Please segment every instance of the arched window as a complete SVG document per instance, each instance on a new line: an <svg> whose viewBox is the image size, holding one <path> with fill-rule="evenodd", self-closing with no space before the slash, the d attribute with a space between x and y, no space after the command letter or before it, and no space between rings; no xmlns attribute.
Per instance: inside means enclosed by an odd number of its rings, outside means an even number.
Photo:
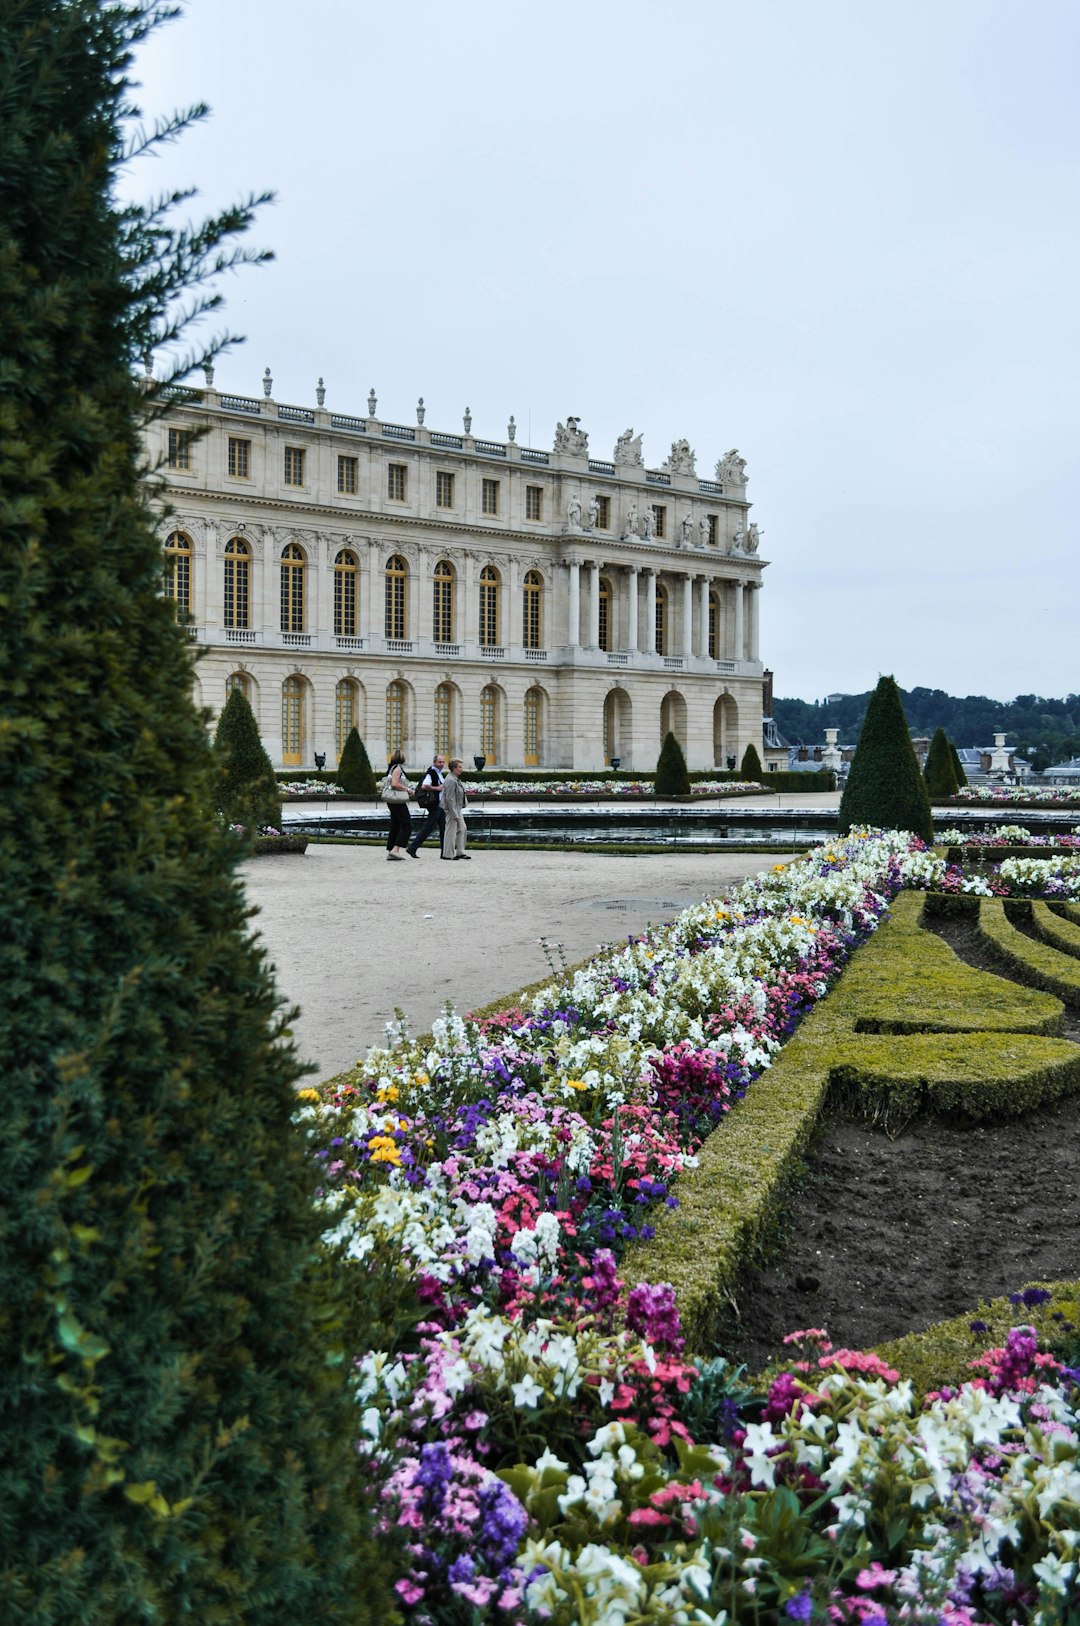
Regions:
<svg viewBox="0 0 1080 1626"><path fill-rule="evenodd" d="M339 681L336 686L335 697L335 745L339 761L348 737L353 728L358 726L358 686L355 680L346 678Z"/></svg>
<svg viewBox="0 0 1080 1626"><path fill-rule="evenodd" d="M454 639L454 612L455 574L454 568L448 560L442 559L436 565L433 578L433 638L436 643L452 643Z"/></svg>
<svg viewBox="0 0 1080 1626"><path fill-rule="evenodd" d="M541 615L543 582L539 571L531 569L525 573L523 588L523 647L530 649L538 649L542 647L542 622Z"/></svg>
<svg viewBox="0 0 1080 1626"><path fill-rule="evenodd" d="M334 568L334 632L337 637L356 637L358 628L358 562L356 556L349 549L342 549L336 554Z"/></svg>
<svg viewBox="0 0 1080 1626"><path fill-rule="evenodd" d="M667 616L668 596L666 587L658 583L656 589L656 627L655 650L657 654L663 655L667 653Z"/></svg>
<svg viewBox="0 0 1080 1626"><path fill-rule="evenodd" d="M178 620L185 621L189 619L191 611L192 544L190 539L184 532L174 531L167 539L165 550L164 571L164 591L166 596L174 601L175 613Z"/></svg>
<svg viewBox="0 0 1080 1626"><path fill-rule="evenodd" d="M541 762L543 742L542 734L543 714L543 694L541 690L533 688L526 692L524 699L523 760L526 767L539 766Z"/></svg>
<svg viewBox="0 0 1080 1626"><path fill-rule="evenodd" d="M486 565L480 573L479 642L482 646L495 647L500 643L499 630L499 600L500 578L498 570L493 565Z"/></svg>
<svg viewBox="0 0 1080 1626"><path fill-rule="evenodd" d="M225 628L242 630L250 627L250 576L251 550L249 544L241 538L233 536L227 544L224 559L224 584L223 615Z"/></svg>
<svg viewBox="0 0 1080 1626"><path fill-rule="evenodd" d="M599 583L599 609L598 628L599 648L604 651L609 651L612 646L611 640L612 624L612 591L610 579L601 576Z"/></svg>
<svg viewBox="0 0 1080 1626"><path fill-rule="evenodd" d="M282 687L282 761L285 766L295 766L302 764L305 744L305 687L303 679L296 674L286 679Z"/></svg>
<svg viewBox="0 0 1080 1626"><path fill-rule="evenodd" d="M233 690L238 690L250 704L252 699L251 680L249 675L242 671L235 671L226 680L226 699Z"/></svg>
<svg viewBox="0 0 1080 1626"><path fill-rule="evenodd" d="M480 740L481 751L489 766L497 762L500 721L500 692L494 685L488 685L482 690L480 698L481 719Z"/></svg>
<svg viewBox="0 0 1080 1626"><path fill-rule="evenodd" d="M708 638L707 645L709 658L715 659L719 657L719 637L720 615L718 594L714 591L710 591L708 601Z"/></svg>
<svg viewBox="0 0 1080 1626"><path fill-rule="evenodd" d="M454 719L454 693L452 685L444 682L437 687L434 698L434 746L436 754L449 757L453 749Z"/></svg>
<svg viewBox="0 0 1080 1626"><path fill-rule="evenodd" d="M304 576L305 554L299 543L293 542L284 547L281 557L281 586L280 593L281 607L280 626L283 633L300 634L304 633Z"/></svg>
<svg viewBox="0 0 1080 1626"><path fill-rule="evenodd" d="M406 604L408 573L406 561L399 555L395 554L388 560L385 571L385 638L392 640L404 640L407 636L407 623Z"/></svg>
<svg viewBox="0 0 1080 1626"><path fill-rule="evenodd" d="M405 684L396 679L388 687L386 693L386 742L388 757L398 751L404 751L407 734L407 692Z"/></svg>

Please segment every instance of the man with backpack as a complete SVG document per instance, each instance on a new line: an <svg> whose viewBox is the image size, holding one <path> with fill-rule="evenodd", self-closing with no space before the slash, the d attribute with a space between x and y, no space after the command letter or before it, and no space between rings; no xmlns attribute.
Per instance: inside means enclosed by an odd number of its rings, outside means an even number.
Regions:
<svg viewBox="0 0 1080 1626"><path fill-rule="evenodd" d="M446 761L443 755L436 753L432 764L425 773L416 790L416 799L425 816L416 833L404 849L410 857L417 858L419 848L430 834L437 830L441 847L445 826L445 817L440 798L445 775Z"/></svg>

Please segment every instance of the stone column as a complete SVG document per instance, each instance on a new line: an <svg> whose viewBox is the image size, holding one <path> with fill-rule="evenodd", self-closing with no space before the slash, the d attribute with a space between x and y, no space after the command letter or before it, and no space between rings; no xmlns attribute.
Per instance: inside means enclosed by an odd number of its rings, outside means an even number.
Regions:
<svg viewBox="0 0 1080 1626"><path fill-rule="evenodd" d="M466 550L463 557L459 583L460 597L457 606L457 624L455 628L456 637L454 641L460 644L476 643L478 639L478 606L476 599L474 572L474 559L471 550Z"/></svg>
<svg viewBox="0 0 1080 1626"><path fill-rule="evenodd" d="M599 646L600 599L600 568L598 563L594 561L587 566L589 573L589 616L587 646L596 650Z"/></svg>
<svg viewBox="0 0 1080 1626"><path fill-rule="evenodd" d="M648 569L644 572L646 596L646 625L647 653L651 655L656 652L656 606L657 572L652 569Z"/></svg>
<svg viewBox="0 0 1080 1626"><path fill-rule="evenodd" d="M685 658L691 658L693 651L692 626L693 614L693 581L688 572L682 578L682 653Z"/></svg>
<svg viewBox="0 0 1080 1626"><path fill-rule="evenodd" d="M580 564L576 561L570 561L567 568L569 573L568 588L568 608L567 645L572 648L578 647L580 632Z"/></svg>
<svg viewBox="0 0 1080 1626"><path fill-rule="evenodd" d="M638 652L638 597L639 575L637 567L631 565L628 570L628 610L627 633L627 647L633 653Z"/></svg>
<svg viewBox="0 0 1080 1626"><path fill-rule="evenodd" d="M745 636L743 583L738 580L734 583L735 597L734 658L741 663L745 658Z"/></svg>
<svg viewBox="0 0 1080 1626"><path fill-rule="evenodd" d="M760 603L759 594L761 588L755 583L747 586L748 598L749 644L748 658L755 662L759 660L759 607Z"/></svg>
<svg viewBox="0 0 1080 1626"><path fill-rule="evenodd" d="M375 543L369 542L366 561L361 570L357 588L360 594L359 617L359 634L365 641L365 647L370 648L373 640L382 638L383 630L384 590L379 549Z"/></svg>
<svg viewBox="0 0 1080 1626"><path fill-rule="evenodd" d="M415 642L421 635L430 637L431 627L430 619L425 633L420 621L422 598L422 589L430 579L431 569L426 551L419 551L415 565L410 564L406 595L406 639Z"/></svg>
<svg viewBox="0 0 1080 1626"><path fill-rule="evenodd" d="M519 583L519 567L516 559L510 559L504 574L504 605L505 615L502 621L502 643L507 646L520 647L523 640L522 625L522 598Z"/></svg>
<svg viewBox="0 0 1080 1626"><path fill-rule="evenodd" d="M324 640L329 646L334 633L333 618L334 561L342 545L331 538L320 537L310 551L313 593L312 598L312 619L308 630L315 636L317 643Z"/></svg>
<svg viewBox="0 0 1080 1626"><path fill-rule="evenodd" d="M709 590L710 586L708 577L697 577L699 606L698 625L698 637L699 641L698 654L703 658L709 658Z"/></svg>

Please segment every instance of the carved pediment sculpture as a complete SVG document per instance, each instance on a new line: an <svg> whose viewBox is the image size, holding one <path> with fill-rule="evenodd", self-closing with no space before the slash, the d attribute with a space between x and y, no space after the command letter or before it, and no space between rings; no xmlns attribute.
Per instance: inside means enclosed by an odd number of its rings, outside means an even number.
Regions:
<svg viewBox="0 0 1080 1626"><path fill-rule="evenodd" d="M725 493L734 490L745 490L747 480L745 459L740 456L737 449L733 447L716 464L716 479L723 486Z"/></svg>
<svg viewBox="0 0 1080 1626"><path fill-rule="evenodd" d="M579 428L580 419L569 414L565 425L561 421L557 425L553 450L557 453L563 453L580 456L587 456L588 446L588 434Z"/></svg>
<svg viewBox="0 0 1080 1626"><path fill-rule="evenodd" d="M670 455L663 465L665 471L673 474L696 475L696 455L685 438L672 443Z"/></svg>
<svg viewBox="0 0 1080 1626"><path fill-rule="evenodd" d="M618 436L613 453L613 460L616 465L644 466L642 447L642 434L634 436L632 428L628 428Z"/></svg>

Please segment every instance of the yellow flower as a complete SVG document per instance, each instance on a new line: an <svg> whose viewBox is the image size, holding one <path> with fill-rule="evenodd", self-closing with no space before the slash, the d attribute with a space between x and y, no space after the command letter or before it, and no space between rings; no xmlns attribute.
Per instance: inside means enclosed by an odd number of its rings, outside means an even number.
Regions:
<svg viewBox="0 0 1080 1626"><path fill-rule="evenodd" d="M368 1144L371 1162L384 1162L400 1165L401 1156L399 1148L391 1136L380 1135L371 1137Z"/></svg>
<svg viewBox="0 0 1080 1626"><path fill-rule="evenodd" d="M424 1086L429 1083L429 1077L426 1072L420 1071L415 1074L415 1081L417 1085Z"/></svg>
<svg viewBox="0 0 1080 1626"><path fill-rule="evenodd" d="M381 1102L392 1102L397 1100L400 1092L397 1086L393 1085L388 1085L383 1087L378 1091L377 1100Z"/></svg>
<svg viewBox="0 0 1080 1626"><path fill-rule="evenodd" d="M576 1090L584 1090L588 1088L584 1081L573 1079L568 1079L564 1081L567 1087Z"/></svg>
<svg viewBox="0 0 1080 1626"><path fill-rule="evenodd" d="M778 863L771 866L774 873L782 872L787 866L783 863Z"/></svg>
<svg viewBox="0 0 1080 1626"><path fill-rule="evenodd" d="M296 1099L309 1102L318 1102L320 1098L319 1093L315 1088L310 1087L306 1087L296 1091Z"/></svg>

